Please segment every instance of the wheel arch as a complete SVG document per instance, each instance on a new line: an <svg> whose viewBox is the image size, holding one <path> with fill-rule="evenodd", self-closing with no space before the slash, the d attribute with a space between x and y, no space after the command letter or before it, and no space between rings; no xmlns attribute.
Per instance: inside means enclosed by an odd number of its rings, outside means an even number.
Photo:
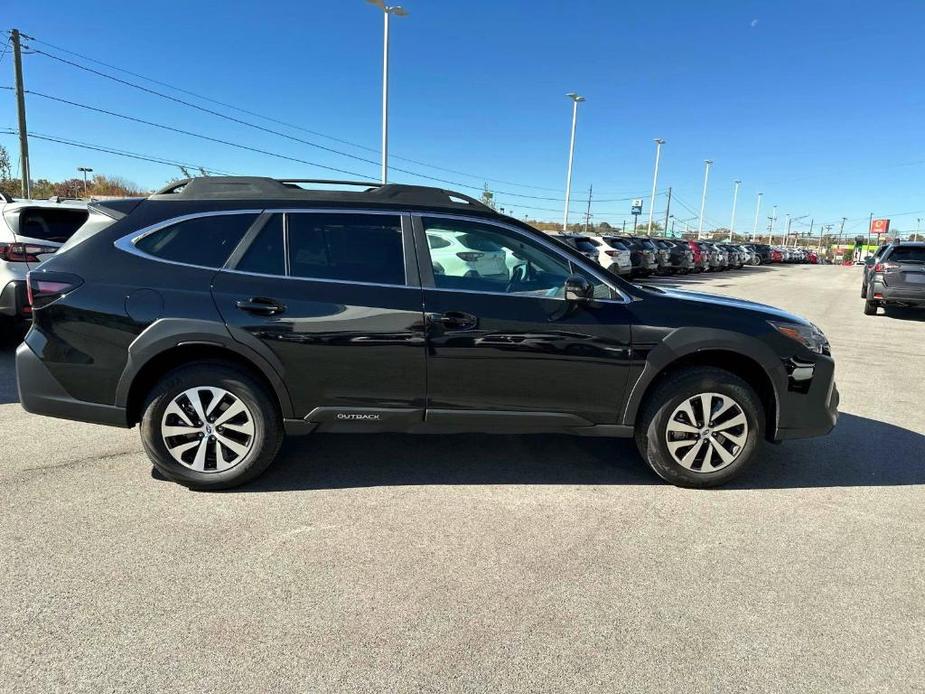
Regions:
<svg viewBox="0 0 925 694"><path fill-rule="evenodd" d="M649 353L644 370L637 381L627 401L623 422L635 427L648 399L660 384L682 370L693 367L711 366L734 373L754 388L760 399L765 412L765 439L773 439L779 422L780 392L781 383L786 384L786 372L781 361L766 346L749 344L755 340L734 334L731 339L716 339L715 335L702 339L690 334L682 341L668 339Z"/></svg>
<svg viewBox="0 0 925 694"><path fill-rule="evenodd" d="M172 369L190 361L215 360L231 363L245 370L265 386L276 399L283 417L291 417L293 409L288 391L278 369L258 352L234 340L230 335L224 325L205 321L184 321L182 326L173 325L174 320L154 323L136 339L129 348L129 358L117 388L116 405L125 407L128 424L133 427L140 419L145 396L163 375Z"/></svg>

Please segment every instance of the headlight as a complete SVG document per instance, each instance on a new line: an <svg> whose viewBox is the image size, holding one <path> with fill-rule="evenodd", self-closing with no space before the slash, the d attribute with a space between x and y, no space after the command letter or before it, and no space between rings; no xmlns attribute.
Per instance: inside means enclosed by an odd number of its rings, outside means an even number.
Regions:
<svg viewBox="0 0 925 694"><path fill-rule="evenodd" d="M830 348L828 341L823 333L814 325L805 325L792 323L768 321L769 324L781 334L802 344L811 351L821 354L829 354Z"/></svg>

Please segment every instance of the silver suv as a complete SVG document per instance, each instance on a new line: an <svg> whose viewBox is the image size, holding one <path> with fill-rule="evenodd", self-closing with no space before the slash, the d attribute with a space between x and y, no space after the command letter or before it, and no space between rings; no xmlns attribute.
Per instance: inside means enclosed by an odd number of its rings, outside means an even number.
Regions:
<svg viewBox="0 0 925 694"><path fill-rule="evenodd" d="M87 202L72 200L30 200L14 199L0 192L0 333L4 333L13 328L17 321L29 317L31 313L26 290L26 273L57 251L88 218Z"/></svg>

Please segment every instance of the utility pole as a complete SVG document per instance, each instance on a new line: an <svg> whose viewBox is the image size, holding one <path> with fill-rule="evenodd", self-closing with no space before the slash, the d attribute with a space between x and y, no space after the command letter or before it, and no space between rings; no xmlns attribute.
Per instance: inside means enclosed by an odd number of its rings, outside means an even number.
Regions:
<svg viewBox="0 0 925 694"><path fill-rule="evenodd" d="M788 245L787 244L787 240L789 239L791 231L792 217L790 213L787 213L786 218L787 216L786 235L784 238L784 246Z"/></svg>
<svg viewBox="0 0 925 694"><path fill-rule="evenodd" d="M872 224L873 216L873 212L871 212L869 217L868 232L867 248L864 250L869 253L869 249L871 238Z"/></svg>
<svg viewBox="0 0 925 694"><path fill-rule="evenodd" d="M920 228L921 218L917 218L916 221L916 228L914 237L914 241L918 241L918 236Z"/></svg>
<svg viewBox="0 0 925 694"><path fill-rule="evenodd" d="M811 218L811 221L809 229L808 238L811 238L813 230L814 222L814 218ZM796 242L794 245L797 246Z"/></svg>
<svg viewBox="0 0 925 694"><path fill-rule="evenodd" d="M772 208L772 213L769 217L769 228L768 226L769 234L769 243L773 243L774 226L776 219L776 204Z"/></svg>
<svg viewBox="0 0 925 694"><path fill-rule="evenodd" d="M755 214L753 231L752 238L752 242L757 242L757 232L758 228L759 216L761 205L761 201L763 193L758 191L757 196L756 210ZM770 238L769 241L770 244Z"/></svg>
<svg viewBox="0 0 925 694"><path fill-rule="evenodd" d="M663 138L655 138L656 148L656 156L654 170L652 190L650 201L650 206L648 218L647 234L651 237L652 231L652 226L657 185L661 146L666 142Z"/></svg>
<svg viewBox="0 0 925 694"><path fill-rule="evenodd" d="M573 101L573 109L569 145L569 151L565 201L563 217L563 232L568 232L568 221L571 189L571 185L577 120L577 114L578 104L585 101L585 97L581 96L574 92L571 92L565 95Z"/></svg>
<svg viewBox="0 0 925 694"><path fill-rule="evenodd" d="M847 218L842 216L839 234L839 241L841 244L844 234L844 229Z"/></svg>
<svg viewBox="0 0 925 694"><path fill-rule="evenodd" d="M84 183L84 197L87 197L88 193L88 185L87 174L93 171L93 169L88 167L78 167L77 170L83 173Z"/></svg>
<svg viewBox="0 0 925 694"><path fill-rule="evenodd" d="M741 180L734 180L734 196L733 200L731 220L730 225L730 242L734 242L734 230L736 214L737 199Z"/></svg>
<svg viewBox="0 0 925 694"><path fill-rule="evenodd" d="M669 186L667 193L667 202L665 214L665 223L664 230L667 234L668 228L668 224L670 216L670 209L672 194L672 187Z"/></svg>
<svg viewBox="0 0 925 694"><path fill-rule="evenodd" d="M11 39L13 48L14 68L14 80L16 96L18 120L23 197L27 199L31 198L31 177L28 144L28 134L26 122L25 93L23 82L23 75L21 55L21 35L18 29L13 28L11 32Z"/></svg>
<svg viewBox="0 0 925 694"><path fill-rule="evenodd" d="M705 171L701 205L700 209L698 233L698 239L702 238L703 224L703 218L704 214L710 168L713 162L712 160L705 160Z"/></svg>
<svg viewBox="0 0 925 694"><path fill-rule="evenodd" d="M386 185L388 176L388 122L389 100L389 38L390 16L407 16L408 12L402 6L388 6L381 0L366 0L381 9L384 13L383 60L382 95L381 170L381 183Z"/></svg>
<svg viewBox="0 0 925 694"><path fill-rule="evenodd" d="M587 207L585 218L584 232L587 233L589 225L591 213L591 204L593 189L593 183L589 187L589 191Z"/></svg>

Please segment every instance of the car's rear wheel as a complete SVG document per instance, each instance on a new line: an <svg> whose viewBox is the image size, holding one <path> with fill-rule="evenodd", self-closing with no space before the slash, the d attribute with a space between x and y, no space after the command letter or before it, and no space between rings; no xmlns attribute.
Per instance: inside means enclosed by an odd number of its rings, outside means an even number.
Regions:
<svg viewBox="0 0 925 694"><path fill-rule="evenodd" d="M670 483L685 487L703 488L721 485L738 475L750 462L761 439L764 416L760 400L752 387L733 373L713 367L694 367L661 383L647 400L636 430L636 443L642 455L657 474Z"/></svg>
<svg viewBox="0 0 925 694"><path fill-rule="evenodd" d="M150 393L145 403L141 424L141 439L146 452L157 470L169 479L194 489L211 490L230 488L254 479L271 464L277 453L283 437L282 421L275 402L264 386L243 369L223 362L196 362L178 368L166 374Z"/></svg>
<svg viewBox="0 0 925 694"><path fill-rule="evenodd" d="M864 315L876 315L878 306L877 302L870 300L866 300L864 306Z"/></svg>

